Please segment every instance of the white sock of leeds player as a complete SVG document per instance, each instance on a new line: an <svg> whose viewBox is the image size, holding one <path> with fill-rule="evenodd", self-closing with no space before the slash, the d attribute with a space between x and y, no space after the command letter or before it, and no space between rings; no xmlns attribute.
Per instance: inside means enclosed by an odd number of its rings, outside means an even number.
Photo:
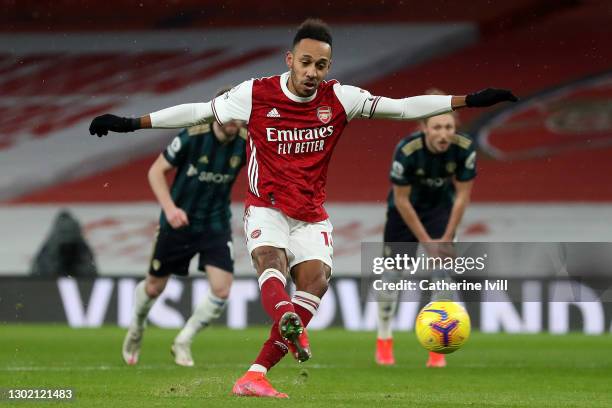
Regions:
<svg viewBox="0 0 612 408"><path fill-rule="evenodd" d="M145 289L147 281L143 280L138 283L135 289L134 296L134 301L132 322L131 326L141 329L144 328L147 317L149 312L151 308L155 302L156 298L152 298L148 296Z"/></svg>
<svg viewBox="0 0 612 408"><path fill-rule="evenodd" d="M397 298L392 300L378 300L377 304L378 306L378 331L377 335L379 339L388 339L392 338L392 322L395 312L397 305Z"/></svg>
<svg viewBox="0 0 612 408"><path fill-rule="evenodd" d="M188 320L183 328L176 338L176 343L184 343L191 342L194 336L202 329L208 326L212 320L219 317L227 304L227 299L219 298L209 291L203 301L197 306L192 315Z"/></svg>

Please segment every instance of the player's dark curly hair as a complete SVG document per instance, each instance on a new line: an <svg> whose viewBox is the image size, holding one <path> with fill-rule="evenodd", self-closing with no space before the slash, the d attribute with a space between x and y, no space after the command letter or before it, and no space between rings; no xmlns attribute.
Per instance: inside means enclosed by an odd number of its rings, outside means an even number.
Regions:
<svg viewBox="0 0 612 408"><path fill-rule="evenodd" d="M293 40L293 46L303 39L313 39L319 41L324 42L332 46L332 37L330 27L326 23L319 19L310 18L304 21L298 28L298 30Z"/></svg>

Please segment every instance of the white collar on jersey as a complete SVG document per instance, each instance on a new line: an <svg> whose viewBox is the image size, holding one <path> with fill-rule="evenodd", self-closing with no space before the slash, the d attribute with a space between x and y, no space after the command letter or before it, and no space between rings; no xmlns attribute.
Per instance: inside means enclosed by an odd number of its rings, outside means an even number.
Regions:
<svg viewBox="0 0 612 408"><path fill-rule="evenodd" d="M289 78L290 72L284 72L280 77L280 82L281 88L284 94L291 100L295 102L299 102L303 103L312 101L317 95L317 91L309 97L301 97L294 94L288 89L287 84Z"/></svg>

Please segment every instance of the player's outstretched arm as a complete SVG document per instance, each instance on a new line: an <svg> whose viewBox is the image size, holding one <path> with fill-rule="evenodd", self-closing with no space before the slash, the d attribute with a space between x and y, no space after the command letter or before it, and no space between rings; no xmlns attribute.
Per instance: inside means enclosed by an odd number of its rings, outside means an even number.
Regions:
<svg viewBox="0 0 612 408"><path fill-rule="evenodd" d="M221 124L225 123L230 120L248 121L251 113L252 101L252 79L242 83L222 95L215 98L209 102L183 104L164 109L139 118L126 118L108 114L96 117L91 123L89 130L91 135L104 136L110 131L126 133L140 129L153 128L166 129L190 127L199 124L216 121Z"/></svg>
<svg viewBox="0 0 612 408"><path fill-rule="evenodd" d="M384 97L369 97L362 106L361 117L381 119L410 120L420 119L445 113L458 109L466 107L488 107L503 102L516 102L518 99L511 91L503 89L489 88L463 96L426 95L411 97L400 99L395 99Z"/></svg>
<svg viewBox="0 0 612 408"><path fill-rule="evenodd" d="M123 133L132 132L139 129L156 128L164 128L166 129L187 127L207 122L212 122L214 119L214 115L211 102L197 103L184 104L171 107L137 118L130 118L122 117L110 114L105 114L94 118L90 125L89 130L90 134L100 137L108 134L109 131Z"/></svg>

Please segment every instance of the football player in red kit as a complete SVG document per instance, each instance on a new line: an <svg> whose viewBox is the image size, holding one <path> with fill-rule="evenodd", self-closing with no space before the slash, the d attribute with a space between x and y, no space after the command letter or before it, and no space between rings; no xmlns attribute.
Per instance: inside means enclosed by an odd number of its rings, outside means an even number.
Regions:
<svg viewBox="0 0 612 408"><path fill-rule="evenodd" d="M413 120L436 115L464 107L486 107L505 101L517 101L516 97L508 90L490 88L464 96L427 95L398 99L375 96L360 88L341 84L335 80L326 81L332 60L332 37L328 26L319 20L307 20L299 28L285 59L289 71L283 74L245 81L228 92L208 102L184 104L164 109L139 118L126 118L108 114L97 117L91 122L90 133L102 136L110 131L128 132L144 128L180 128L213 121L223 124L231 120L241 120L248 123L247 168L249 187L245 207L244 227L248 249L258 276L263 307L274 322L270 334L253 364L232 388L235 395L286 398L286 394L276 391L266 378L266 373L289 352L301 363L312 357L305 328L317 311L331 275L333 250L332 225L324 208L326 176L332 153L346 125L353 119L382 119ZM290 273L297 290L291 298L285 289L286 279Z"/></svg>

